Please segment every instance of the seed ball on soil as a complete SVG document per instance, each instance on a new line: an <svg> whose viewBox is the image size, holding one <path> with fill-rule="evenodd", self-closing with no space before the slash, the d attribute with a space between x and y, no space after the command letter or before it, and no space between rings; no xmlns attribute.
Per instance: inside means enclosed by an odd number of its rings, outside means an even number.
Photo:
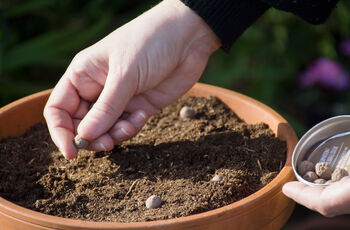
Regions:
<svg viewBox="0 0 350 230"><path fill-rule="evenodd" d="M75 137L73 141L74 144L77 149L86 149L84 148L88 147L89 143L89 141L83 138L78 135L76 136Z"/></svg>
<svg viewBox="0 0 350 230"><path fill-rule="evenodd" d="M331 179L332 173L332 169L329 163L327 162L318 162L315 167L315 171L316 173L319 177L324 179L327 180Z"/></svg>
<svg viewBox="0 0 350 230"><path fill-rule="evenodd" d="M188 118L192 119L190 118L194 118L195 114L195 110L192 108L188 106L185 106L181 108L180 113L180 117L184 119Z"/></svg>
<svg viewBox="0 0 350 230"><path fill-rule="evenodd" d="M317 178L318 180L318 178L315 172L311 171L308 171L303 177L303 179L308 180L306 181L312 182L316 180Z"/></svg>
<svg viewBox="0 0 350 230"><path fill-rule="evenodd" d="M211 181L215 182L223 180L223 177L219 176L221 175L216 175L211 179Z"/></svg>
<svg viewBox="0 0 350 230"><path fill-rule="evenodd" d="M336 168L332 174L331 176L331 180L334 182L341 180L342 178L348 176L349 174L345 169L341 168Z"/></svg>
<svg viewBox="0 0 350 230"><path fill-rule="evenodd" d="M313 162L306 160L302 161L298 166L298 171L300 175L305 175L306 172L310 171L314 171L314 167L315 167Z"/></svg>
<svg viewBox="0 0 350 230"><path fill-rule="evenodd" d="M325 184L326 182L326 180L321 178L317 179L313 181L315 184Z"/></svg>
<svg viewBox="0 0 350 230"><path fill-rule="evenodd" d="M156 195L151 195L146 201L146 208L148 209L152 209L157 208L161 205L161 201L162 202L160 197Z"/></svg>

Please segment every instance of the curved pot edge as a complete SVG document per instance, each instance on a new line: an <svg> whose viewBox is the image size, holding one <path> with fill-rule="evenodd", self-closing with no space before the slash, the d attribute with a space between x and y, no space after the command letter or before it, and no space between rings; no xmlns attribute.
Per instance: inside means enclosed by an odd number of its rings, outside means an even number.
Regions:
<svg viewBox="0 0 350 230"><path fill-rule="evenodd" d="M287 162L277 177L266 186L255 193L241 200L227 206L206 212L176 219L147 222L127 223L117 223L122 227L126 227L137 228L142 225L142 227L160 226L164 226L175 223L172 222L181 223L191 221L195 221L208 218L223 219L228 211L232 215L232 209L237 209L233 212L240 212L239 207L245 207L250 206L253 200L259 199L265 199L266 195L265 191L268 190L275 192L280 191L282 185L293 178L293 172L290 166L291 153L297 141L297 138L293 130L284 119L276 112L267 106L251 98L236 92L221 88L200 83L197 83L193 88L193 90L197 90L201 87L208 87L210 91L219 89L222 90L221 94L231 94L238 95L248 103L252 104L255 106L259 106L266 110L282 123L287 124L287 134L291 139L288 144ZM33 211L19 206L0 197L0 210L6 210L5 213L13 208L20 208L20 211L19 215L25 219L29 218L33 215L37 216L38 212ZM23 98L11 103L8 105L0 109L0 114L7 109L20 104L30 99L41 97L46 98L51 90L46 90ZM96 225L101 226L110 227L115 226L115 223L105 222L96 222L98 223L78 220L72 220L78 228L81 223L87 224L92 227ZM57 222L66 222L66 218L57 217L39 213L43 221L47 221L49 220L57 224L60 224Z"/></svg>

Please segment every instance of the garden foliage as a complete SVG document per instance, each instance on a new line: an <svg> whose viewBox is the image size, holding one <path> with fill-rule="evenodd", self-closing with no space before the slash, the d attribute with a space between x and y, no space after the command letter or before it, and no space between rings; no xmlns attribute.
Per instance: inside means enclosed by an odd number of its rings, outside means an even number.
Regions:
<svg viewBox="0 0 350 230"><path fill-rule="evenodd" d="M239 38L228 54L218 50L211 58L201 81L241 92L259 100L281 113L293 126L300 135L317 122L331 116L350 113L350 91L349 86L350 58L350 1L340 1L330 18L324 25L316 26L310 25L291 14L271 9L266 13ZM120 0L116 1L98 0L83 1L79 0L1 0L0 8L0 105L4 105L16 99L40 90L53 87L64 72L69 63L76 53L94 43L105 36L110 32L159 2L152 0ZM311 79L308 85L302 83ZM309 79L303 79L306 75Z"/></svg>

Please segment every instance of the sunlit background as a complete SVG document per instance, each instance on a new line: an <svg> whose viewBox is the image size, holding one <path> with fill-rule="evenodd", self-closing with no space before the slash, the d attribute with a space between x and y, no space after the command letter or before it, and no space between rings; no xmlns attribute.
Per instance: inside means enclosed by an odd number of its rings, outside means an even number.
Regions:
<svg viewBox="0 0 350 230"><path fill-rule="evenodd" d="M329 117L342 114L350 114L350 1L342 0L325 25L313 26L290 14L271 9L246 31L227 54L220 50L213 55L201 80L203 82L235 90L259 100L276 110L292 124L299 137L316 123ZM110 32L160 2L152 0L120 0L116 1L98 0L0 0L0 106L32 93L54 86L76 53L101 39Z"/></svg>

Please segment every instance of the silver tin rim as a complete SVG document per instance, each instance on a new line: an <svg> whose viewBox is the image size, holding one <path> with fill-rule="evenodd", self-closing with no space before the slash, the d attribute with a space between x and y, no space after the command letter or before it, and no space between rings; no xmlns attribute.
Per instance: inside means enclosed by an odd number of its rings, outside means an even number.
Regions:
<svg viewBox="0 0 350 230"><path fill-rule="evenodd" d="M339 116L332 117L321 122L314 126L303 135L295 147L292 156L292 167L297 180L305 184L312 186L319 186L323 187L328 185L322 184L316 184L305 180L298 174L297 170L297 166L300 161L304 159L305 156L312 147L326 139L337 134L344 132L350 131L350 115L341 115Z"/></svg>

